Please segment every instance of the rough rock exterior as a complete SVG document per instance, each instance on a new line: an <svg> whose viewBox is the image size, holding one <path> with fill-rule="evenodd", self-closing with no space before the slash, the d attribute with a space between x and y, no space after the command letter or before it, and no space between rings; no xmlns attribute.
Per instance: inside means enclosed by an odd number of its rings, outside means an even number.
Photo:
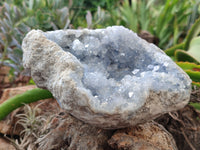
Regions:
<svg viewBox="0 0 200 150"><path fill-rule="evenodd" d="M161 125L158 124L154 122L150 122L145 124L144 124L133 127L117 130L108 142L111 147L116 150L116 149L123 150L127 149L128 150L177 150L177 147L172 135Z"/></svg>
<svg viewBox="0 0 200 150"><path fill-rule="evenodd" d="M114 26L104 29L90 30L86 29L80 30L62 30L47 32L43 32L39 30L33 30L28 33L24 39L22 44L23 50L23 63L25 68L30 71L32 77L38 87L44 88L49 90L59 102L62 108L77 118L85 122L102 128L106 128L110 129L126 127L149 121L162 114L182 108L188 103L190 95L191 81L187 75L167 56L156 46L148 43L140 38L133 32L121 26Z"/></svg>

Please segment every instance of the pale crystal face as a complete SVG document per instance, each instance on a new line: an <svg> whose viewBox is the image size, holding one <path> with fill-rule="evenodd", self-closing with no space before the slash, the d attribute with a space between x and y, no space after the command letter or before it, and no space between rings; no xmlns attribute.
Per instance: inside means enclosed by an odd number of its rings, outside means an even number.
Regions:
<svg viewBox="0 0 200 150"><path fill-rule="evenodd" d="M82 81L82 86L89 91L90 97L92 107L96 110L112 113L116 111L134 111L141 107L145 102L151 90L155 92L160 91L164 91L182 93L182 95L188 95L190 91L190 82L185 75L180 71L171 59L167 56L158 48L152 44L148 44L143 40L138 40L138 36L134 33L122 27L112 27L105 29L100 29L91 31L89 30L73 30L48 32L44 33L47 38L55 42L65 51L67 51L74 55L81 63L84 70Z"/></svg>

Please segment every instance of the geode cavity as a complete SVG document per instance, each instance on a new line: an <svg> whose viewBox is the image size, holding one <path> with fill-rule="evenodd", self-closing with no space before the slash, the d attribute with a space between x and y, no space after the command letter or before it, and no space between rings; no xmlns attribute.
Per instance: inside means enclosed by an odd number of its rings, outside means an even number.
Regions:
<svg viewBox="0 0 200 150"><path fill-rule="evenodd" d="M105 29L87 30L89 29L77 30L62 30L47 32L43 32L39 30L33 30L28 33L24 39L22 44L23 50L23 63L25 68L29 70L33 79L38 87L44 88L49 90L59 102L62 108L77 118L87 123L104 128L120 128L130 126L149 121L164 113L182 108L188 103L191 89L191 81L187 74L180 69L164 52L154 45L148 43L140 38L133 32L121 26L113 26Z"/></svg>

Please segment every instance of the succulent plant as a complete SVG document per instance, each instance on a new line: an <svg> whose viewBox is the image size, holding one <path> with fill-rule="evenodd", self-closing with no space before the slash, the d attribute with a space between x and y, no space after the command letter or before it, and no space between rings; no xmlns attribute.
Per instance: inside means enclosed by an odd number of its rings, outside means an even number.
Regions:
<svg viewBox="0 0 200 150"><path fill-rule="evenodd" d="M181 50L176 50L175 53L175 57L177 61L184 61L193 62L197 64L200 64L200 37L196 37L192 39L190 43L189 49L187 51Z"/></svg>
<svg viewBox="0 0 200 150"><path fill-rule="evenodd" d="M7 2L4 2L1 8L0 19L0 44L2 49L0 51L0 65L6 65L11 67L13 71L13 75L17 75L23 70L22 61L22 54L21 43L23 38L25 34L33 28L41 29L45 31L47 30L64 29L69 27L70 23L70 15L68 7L64 6L63 0L45 0L47 1L39 0L30 0L20 1L17 4L15 0L11 0Z"/></svg>
<svg viewBox="0 0 200 150"><path fill-rule="evenodd" d="M175 60L178 65L189 75L193 82L192 83L197 86L200 87L200 46L200 37L196 37L200 32L200 18L195 21L195 22L192 26L183 42L170 48L166 50L165 51L166 54Z"/></svg>
<svg viewBox="0 0 200 150"><path fill-rule="evenodd" d="M6 3L4 3L4 4L1 11L0 18L0 27L1 25L0 32L0 42L3 48L3 52L0 58L0 63L6 65L7 65L13 68L18 72L20 72L22 69L21 58L22 60L21 42L26 32L27 33L30 29L30 27L29 27L23 23L24 12L14 5L9 5Z"/></svg>
<svg viewBox="0 0 200 150"><path fill-rule="evenodd" d="M190 30L189 30L187 35L185 39L182 43L176 45L170 48L165 50L165 53L169 56L175 56L176 51L178 50L181 51L179 50L187 51L185 54L181 54L185 56L185 57L189 57L190 56L186 56L188 51L190 51L189 53L192 55L194 56L191 57L195 57L195 58L197 57L193 55L195 55L198 54L200 55L200 54L196 52L197 50L197 45L198 47L200 40L199 42L199 38L195 38L200 32L200 18L198 18L192 26ZM179 53L178 55L182 52L177 52ZM195 54L194 53L195 51Z"/></svg>

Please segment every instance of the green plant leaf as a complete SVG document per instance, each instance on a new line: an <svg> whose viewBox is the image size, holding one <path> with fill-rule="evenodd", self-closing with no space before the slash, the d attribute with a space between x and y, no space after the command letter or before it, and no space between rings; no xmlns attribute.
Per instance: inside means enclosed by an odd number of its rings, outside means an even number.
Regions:
<svg viewBox="0 0 200 150"><path fill-rule="evenodd" d="M200 82L200 72L199 71L185 70L185 72L189 75L192 80L192 81L196 82Z"/></svg>
<svg viewBox="0 0 200 150"><path fill-rule="evenodd" d="M175 53L175 57L177 61L178 61L193 62L199 64L199 61L195 59L195 58L185 51L183 50L176 50Z"/></svg>
<svg viewBox="0 0 200 150"><path fill-rule="evenodd" d="M187 35L185 39L185 45L184 50L188 50L189 48L190 43L192 39L198 35L200 31L200 18L198 18L192 26L190 30L189 30Z"/></svg>
<svg viewBox="0 0 200 150"><path fill-rule="evenodd" d="M199 64L200 62L200 37L196 37L191 40L189 50L187 52L198 61Z"/></svg>
<svg viewBox="0 0 200 150"><path fill-rule="evenodd" d="M134 32L138 32L138 24L137 9L137 1L135 0L130 1L132 2L132 4L130 7L129 2L128 0L125 0L122 6L119 7L121 8L119 8L121 12L122 17L121 17L123 21L127 24L129 28L133 30Z"/></svg>
<svg viewBox="0 0 200 150"><path fill-rule="evenodd" d="M34 1L36 0L29 0L29 9L32 10L34 5Z"/></svg>
<svg viewBox="0 0 200 150"><path fill-rule="evenodd" d="M172 47L165 50L165 53L169 56L174 56L175 55L175 51L178 49L183 49L185 44L186 43L181 43L179 44L178 44Z"/></svg>
<svg viewBox="0 0 200 150"><path fill-rule="evenodd" d="M200 82L194 82L193 80L192 84L198 87L200 87Z"/></svg>
<svg viewBox="0 0 200 150"><path fill-rule="evenodd" d="M200 110L200 103L194 103L190 102L189 105L193 106L195 109Z"/></svg>
<svg viewBox="0 0 200 150"><path fill-rule="evenodd" d="M29 80L29 84L31 85L35 85L35 83L32 78Z"/></svg>
<svg viewBox="0 0 200 150"><path fill-rule="evenodd" d="M196 63L184 62L177 62L175 63L179 66L184 70L187 70L200 71L200 65L194 64Z"/></svg>
<svg viewBox="0 0 200 150"><path fill-rule="evenodd" d="M177 18L175 18L174 24L174 28L173 41L173 45L177 44L178 39L179 35L179 28Z"/></svg>
<svg viewBox="0 0 200 150"><path fill-rule="evenodd" d="M53 98L52 94L47 90L36 88L37 89L33 89L25 92L26 93L20 94L19 94L7 100L1 104L0 105L0 120L2 120L4 118L10 113L17 108L23 106L24 104L28 104L36 101L49 98Z"/></svg>

